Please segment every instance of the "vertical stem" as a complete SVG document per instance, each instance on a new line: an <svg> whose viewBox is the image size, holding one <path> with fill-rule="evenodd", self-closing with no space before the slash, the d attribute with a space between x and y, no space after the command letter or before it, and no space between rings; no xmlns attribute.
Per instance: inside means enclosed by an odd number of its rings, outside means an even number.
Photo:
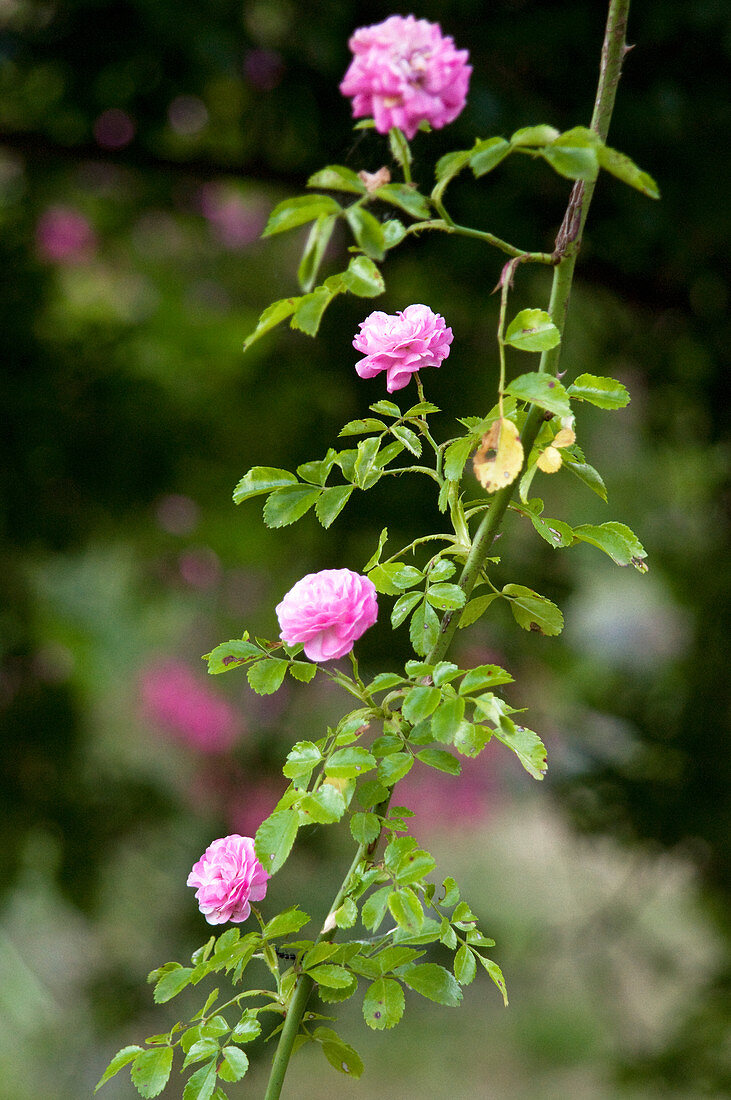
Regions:
<svg viewBox="0 0 731 1100"><path fill-rule="evenodd" d="M549 308L554 323L563 335L575 265L588 208L594 189L594 181L577 183L573 188L564 220L556 242L555 265ZM626 23L630 0L610 0L597 93L591 125L602 139L606 139L615 99L625 48ZM313 980L303 973L297 983L281 1034L264 1100L279 1100L287 1067L313 985ZM478 578L506 511L517 480L497 493L476 534L459 582L468 596ZM317 943L334 935L329 921L346 894L352 874L369 855L368 846L360 845L355 858L338 892ZM448 649L459 621L459 612L445 614L439 639L426 659L432 664L442 659ZM522 440L527 459L543 419L543 410L532 405L523 429ZM539 371L556 374L560 355L560 344L555 348L542 353ZM408 180L408 165L404 164L404 174Z"/></svg>

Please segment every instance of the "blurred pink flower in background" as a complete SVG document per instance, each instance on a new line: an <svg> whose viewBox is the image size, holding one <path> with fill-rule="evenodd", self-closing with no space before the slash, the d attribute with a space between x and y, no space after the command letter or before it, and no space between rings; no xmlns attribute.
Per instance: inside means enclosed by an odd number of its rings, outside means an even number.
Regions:
<svg viewBox="0 0 731 1100"><path fill-rule="evenodd" d="M264 778L253 787L245 783L236 786L230 793L226 808L226 816L231 828L241 832L254 835L260 824L274 811L277 803L284 793L286 783L282 780L278 783L272 779Z"/></svg>
<svg viewBox="0 0 731 1100"><path fill-rule="evenodd" d="M321 662L340 658L351 651L355 642L376 622L378 613L376 589L371 580L348 569L322 570L317 573L305 575L284 597L275 610L279 621L281 639L288 645L303 643L305 655L312 661Z"/></svg>
<svg viewBox="0 0 731 1100"><path fill-rule="evenodd" d="M277 51L256 48L248 50L245 54L243 67L246 80L254 87L261 91L271 91L281 82L285 68L283 58Z"/></svg>
<svg viewBox="0 0 731 1100"><path fill-rule="evenodd" d="M354 33L348 43L354 58L340 86L342 94L353 98L353 117L372 116L377 130L383 134L398 126L410 140L424 121L437 130L454 120L465 105L471 71L466 50L456 50L452 37L442 35L440 25L410 16L392 16L379 24L361 28Z"/></svg>
<svg viewBox="0 0 731 1100"><path fill-rule="evenodd" d="M240 737L243 729L243 719L229 703L215 694L182 662L170 659L154 662L142 673L140 680L140 697L143 717L173 737L204 753L222 753L230 749Z"/></svg>
<svg viewBox="0 0 731 1100"><path fill-rule="evenodd" d="M199 197L201 211L209 223L218 241L226 248L232 250L243 250L259 238L267 220L267 210L262 200L258 197L246 197L235 187L229 184L212 182L201 186Z"/></svg>
<svg viewBox="0 0 731 1100"><path fill-rule="evenodd" d="M118 108L110 108L99 115L95 121L93 127L94 138L103 149L116 150L124 148L133 140L136 130L135 123L129 114Z"/></svg>
<svg viewBox="0 0 731 1100"><path fill-rule="evenodd" d="M360 332L353 338L353 346L365 356L354 365L360 378L368 379L385 370L387 379L386 388L391 393L406 386L415 372L428 367L438 367L448 357L453 336L451 328L446 327L443 317L422 304L413 304L391 316L381 311L373 311L360 325Z"/></svg>
<svg viewBox="0 0 731 1100"><path fill-rule="evenodd" d="M399 784L395 801L413 810L419 827L434 830L453 827L456 820L462 825L478 825L486 819L495 806L495 782L484 760L462 760L462 773L458 776L449 775L417 764Z"/></svg>
<svg viewBox="0 0 731 1100"><path fill-rule="evenodd" d="M214 841L194 865L187 879L187 886L197 887L196 894L200 909L209 924L220 924L230 921L238 924L250 916L250 901L260 901L265 897L269 875L256 857L253 839L235 834Z"/></svg>
<svg viewBox="0 0 731 1100"><path fill-rule="evenodd" d="M91 258L96 246L96 238L92 227L88 219L75 208L63 206L51 206L41 216L36 227L36 245L38 253L42 259L52 262L67 264L81 263Z"/></svg>

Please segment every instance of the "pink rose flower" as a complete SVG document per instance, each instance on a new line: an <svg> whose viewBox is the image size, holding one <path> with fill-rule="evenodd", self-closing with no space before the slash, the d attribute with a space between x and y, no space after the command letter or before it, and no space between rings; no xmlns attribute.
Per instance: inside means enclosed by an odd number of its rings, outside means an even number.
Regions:
<svg viewBox="0 0 731 1100"><path fill-rule="evenodd" d="M454 120L464 107L471 71L466 50L457 50L451 37L442 35L440 25L410 16L391 16L382 23L357 30L348 42L354 58L340 86L340 92L353 98L353 117L373 116L377 131L384 133L397 126L411 139L423 120L436 130Z"/></svg>
<svg viewBox="0 0 731 1100"><path fill-rule="evenodd" d="M320 662L339 658L350 652L356 639L376 622L378 611L375 585L367 578L345 568L308 574L295 584L276 608L281 630L279 635L288 646L304 642L304 652L311 661Z"/></svg>
<svg viewBox="0 0 731 1100"><path fill-rule="evenodd" d="M197 887L196 894L200 909L209 924L220 924L230 921L236 923L244 922L250 915L250 900L259 901L265 897L269 875L256 857L253 839L235 834L214 841L194 865L187 879L187 886Z"/></svg>
<svg viewBox="0 0 731 1100"><path fill-rule="evenodd" d="M366 356L356 364L356 371L361 378L372 378L382 371L387 373L387 391L391 393L406 386L414 372L427 367L439 367L444 359L448 357L453 336L451 328L447 328L443 318L423 304L413 304L394 315L388 315L380 311L374 311L360 324L360 331L353 340L353 346Z"/></svg>

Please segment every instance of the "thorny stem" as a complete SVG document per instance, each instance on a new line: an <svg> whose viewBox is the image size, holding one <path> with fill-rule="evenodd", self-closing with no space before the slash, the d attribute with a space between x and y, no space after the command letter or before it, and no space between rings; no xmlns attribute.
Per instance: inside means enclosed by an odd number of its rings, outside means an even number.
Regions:
<svg viewBox="0 0 731 1100"><path fill-rule="evenodd" d="M486 231L479 230L457 224L449 218L441 218L422 221L411 224L405 230L406 234L428 230L438 230L456 235L474 238L489 244L497 248L513 258L519 258L523 262L541 263L547 265L552 265L557 263L553 253L535 252L522 250Z"/></svg>
<svg viewBox="0 0 731 1100"><path fill-rule="evenodd" d="M554 267L549 309L553 322L563 336L576 261L595 181L578 182L574 185L553 255L523 253L489 234L448 225L444 222L420 223L409 229L437 228L483 239L512 256L534 262L552 263ZM626 48L626 29L630 0L610 0L601 59L599 79L591 126L604 142L607 136ZM476 533L459 581L467 597L475 585L500 527L518 479L495 494L490 507ZM303 974L297 983L280 1038L264 1100L279 1100L286 1070L313 985L313 980ZM370 858L375 846L361 844L333 903L317 943L334 935L333 915L346 895L353 875L362 862ZM447 612L443 618L439 638L425 660L432 664L444 658L459 623L460 612ZM522 440L526 463L543 419L543 409L531 405L522 433ZM539 371L556 375L560 356L560 345L541 354Z"/></svg>

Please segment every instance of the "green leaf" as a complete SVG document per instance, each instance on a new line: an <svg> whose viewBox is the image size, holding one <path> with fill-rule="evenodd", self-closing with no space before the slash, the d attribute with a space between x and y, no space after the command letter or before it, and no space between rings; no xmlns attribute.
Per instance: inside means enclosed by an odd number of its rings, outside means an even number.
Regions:
<svg viewBox="0 0 731 1100"><path fill-rule="evenodd" d="M318 332L321 320L325 310L335 296L332 292L324 287L318 287L313 291L303 296L298 305L290 322L291 328L299 330L310 336L315 336Z"/></svg>
<svg viewBox="0 0 731 1100"><path fill-rule="evenodd" d="M183 1092L183 1100L211 1100L216 1084L216 1058L208 1064L201 1067L188 1079Z"/></svg>
<svg viewBox="0 0 731 1100"><path fill-rule="evenodd" d="M315 505L315 512L323 528L328 529L345 506L354 490L352 485L325 487Z"/></svg>
<svg viewBox="0 0 731 1100"><path fill-rule="evenodd" d="M374 436L360 441L357 446L357 455L354 468L354 475L355 483L362 489L368 489L373 483L373 473L376 466L376 459L380 442L379 438ZM375 480L379 479L377 474Z"/></svg>
<svg viewBox="0 0 731 1100"><path fill-rule="evenodd" d="M492 731L487 729L483 726L477 725L467 721L463 721L453 738L453 745L460 754L472 758L478 756L492 737Z"/></svg>
<svg viewBox="0 0 731 1100"><path fill-rule="evenodd" d="M463 150L445 154L440 158L436 165L435 172L437 183L432 191L431 196L433 201L439 202L448 184L470 161L472 150Z"/></svg>
<svg viewBox="0 0 731 1100"><path fill-rule="evenodd" d="M404 414L405 419L411 419L433 413L437 413L441 411L439 407L428 401L421 401L410 407Z"/></svg>
<svg viewBox="0 0 731 1100"><path fill-rule="evenodd" d="M417 457L421 455L422 449L421 443L416 433L403 425L394 425L391 429L392 434L410 451Z"/></svg>
<svg viewBox="0 0 731 1100"><path fill-rule="evenodd" d="M257 1018L249 1013L247 1010L233 1030L232 1037L238 1042L247 1042L252 1041L258 1037L262 1030L261 1025Z"/></svg>
<svg viewBox="0 0 731 1100"><path fill-rule="evenodd" d="M224 1060L218 1071L219 1075L223 1080L230 1081L238 1081L245 1075L249 1067L249 1059L245 1052L236 1046L227 1046L223 1048Z"/></svg>
<svg viewBox="0 0 731 1100"><path fill-rule="evenodd" d="M193 972L192 968L179 966L163 975L156 984L153 996L155 1003L165 1003L174 997L190 984L190 978Z"/></svg>
<svg viewBox="0 0 731 1100"><path fill-rule="evenodd" d="M398 884L402 886L418 882L433 871L436 865L434 857L424 850L416 849L404 855L400 860L395 871L395 877Z"/></svg>
<svg viewBox="0 0 731 1100"><path fill-rule="evenodd" d="M428 199L412 187L401 183L389 183L378 188L373 194L374 198L394 205L420 220L425 220L431 218L431 209Z"/></svg>
<svg viewBox="0 0 731 1100"><path fill-rule="evenodd" d="M539 516L528 510L528 516L534 528L545 541L555 548L564 548L572 545L574 541L573 530L569 525L559 520Z"/></svg>
<svg viewBox="0 0 731 1100"><path fill-rule="evenodd" d="M602 409L618 409L626 406L631 399L625 386L621 382L608 377L596 376L589 374L582 374L569 386L568 391L569 396L575 399L586 401Z"/></svg>
<svg viewBox="0 0 731 1100"><path fill-rule="evenodd" d="M336 223L336 218L331 215L321 215L313 224L308 237L297 273L298 281L302 290L306 292L311 291L316 281L317 275Z"/></svg>
<svg viewBox="0 0 731 1100"><path fill-rule="evenodd" d="M305 515L320 497L322 489L300 484L286 486L277 490L268 497L263 510L265 524L271 528L278 528L290 525Z"/></svg>
<svg viewBox="0 0 731 1100"><path fill-rule="evenodd" d="M363 1006L363 1015L366 1023L371 1029L382 1030L391 1028L397 1024L403 1014L405 1003L403 990L398 982L391 978L385 978L381 977L372 983L365 996Z"/></svg>
<svg viewBox="0 0 731 1100"><path fill-rule="evenodd" d="M465 699L458 697L445 700L439 706L433 716L431 725L434 739L443 743L451 743L454 736L464 717L465 707ZM423 754L418 755L423 759Z"/></svg>
<svg viewBox="0 0 731 1100"><path fill-rule="evenodd" d="M333 448L329 448L327 454L323 459L311 461L300 464L297 468L297 474L304 481L321 487L324 486L328 476L337 458L337 453Z"/></svg>
<svg viewBox="0 0 731 1100"><path fill-rule="evenodd" d="M366 256L357 256L352 259L342 277L343 283L347 290L359 297L375 297L385 291L385 283L380 272L373 262Z"/></svg>
<svg viewBox="0 0 731 1100"><path fill-rule="evenodd" d="M441 689L431 686L421 685L411 689L405 698L402 708L402 716L409 722L414 725L434 712L441 701Z"/></svg>
<svg viewBox="0 0 731 1100"><path fill-rule="evenodd" d="M349 746L336 751L330 757L326 763L324 769L326 775L344 779L354 778L376 767L376 760L367 749L360 746Z"/></svg>
<svg viewBox="0 0 731 1100"><path fill-rule="evenodd" d="M102 1086L119 1072L123 1068L135 1059L144 1050L140 1046L134 1045L129 1045L119 1050L112 1059L94 1088L94 1092L98 1091Z"/></svg>
<svg viewBox="0 0 731 1100"><path fill-rule="evenodd" d="M299 813L293 809L286 809L274 812L260 825L255 838L255 848L257 857L262 865L270 874L274 874L284 863L294 843L299 827Z"/></svg>
<svg viewBox="0 0 731 1100"><path fill-rule="evenodd" d="M462 999L462 992L458 983L453 974L440 965L433 963L414 963L401 968L398 976L412 989L428 999L447 1006L454 1007L458 1006Z"/></svg>
<svg viewBox="0 0 731 1100"><path fill-rule="evenodd" d="M507 1008L508 1002L507 991L505 981L500 967L491 960L487 959L476 953L476 957L487 972L491 979L496 985L500 991L503 997L504 1004Z"/></svg>
<svg viewBox="0 0 731 1100"><path fill-rule="evenodd" d="M394 785L408 773L413 765L413 757L407 753L395 753L383 758L380 762L378 768L378 779L380 783L387 787L391 787Z"/></svg>
<svg viewBox="0 0 731 1100"><path fill-rule="evenodd" d="M169 1047L156 1047L138 1054L133 1061L131 1069L131 1076L132 1082L140 1095L147 1100L155 1097L161 1093L167 1084L171 1071L173 1059L173 1049Z"/></svg>
<svg viewBox="0 0 731 1100"><path fill-rule="evenodd" d="M300 803L300 811L307 816L310 820L320 824L330 824L340 820L346 809L344 796L341 791L330 783L323 783L316 791L303 797Z"/></svg>
<svg viewBox="0 0 731 1100"><path fill-rule="evenodd" d="M379 593L390 595L398 595L403 590L394 583L394 578L398 576L404 568L403 562L394 562L382 565L378 565L367 571L367 575L374 585Z"/></svg>
<svg viewBox="0 0 731 1100"><path fill-rule="evenodd" d="M293 779L310 774L322 757L320 749L311 741L300 741L295 744L288 754L286 762L282 769L284 775L288 778Z"/></svg>
<svg viewBox="0 0 731 1100"><path fill-rule="evenodd" d="M288 664L286 660L275 658L267 658L250 665L247 671L247 679L252 689L259 695L267 695L276 692L281 685L287 672Z"/></svg>
<svg viewBox="0 0 731 1100"><path fill-rule="evenodd" d="M300 297L289 297L273 303L264 310L258 320L256 328L245 340L243 347L244 352L257 340L292 314L300 301Z"/></svg>
<svg viewBox="0 0 731 1100"><path fill-rule="evenodd" d="M211 1038L203 1038L193 1043L190 1047L186 1055L182 1068L185 1069L190 1065L203 1060L209 1060L218 1056L220 1047L218 1040Z"/></svg>
<svg viewBox="0 0 731 1100"><path fill-rule="evenodd" d="M386 400L381 400L370 406L370 410L374 412L378 415L388 416L392 418L400 418L402 414L398 406L393 402Z"/></svg>
<svg viewBox="0 0 731 1100"><path fill-rule="evenodd" d="M350 1045L346 1043L331 1029L320 1027L314 1032L313 1037L321 1043L323 1053L330 1064L337 1070L355 1079L359 1079L363 1072L364 1067L361 1059L357 1052Z"/></svg>
<svg viewBox="0 0 731 1100"><path fill-rule="evenodd" d="M458 585L450 583L437 583L432 585L427 589L426 598L433 607L443 610L453 610L464 606L466 599L464 590Z"/></svg>
<svg viewBox="0 0 731 1100"><path fill-rule="evenodd" d="M482 665L469 670L464 677L459 687L460 695L476 691L480 691L500 685L513 682L513 676L499 666L493 665Z"/></svg>
<svg viewBox="0 0 731 1100"><path fill-rule="evenodd" d="M289 672L292 677L299 682L308 683L313 679L317 673L318 667L316 664L312 664L296 661L289 666Z"/></svg>
<svg viewBox="0 0 731 1100"><path fill-rule="evenodd" d="M551 143L559 137L560 132L552 126L545 124L540 124L532 126L525 127L518 130L512 135L510 140L513 147L540 147Z"/></svg>
<svg viewBox="0 0 731 1100"><path fill-rule="evenodd" d="M599 147L601 143L598 135L584 127L576 127L563 133L550 144L541 149L541 156L561 175L570 179L591 181L596 179L599 169Z"/></svg>
<svg viewBox="0 0 731 1100"><path fill-rule="evenodd" d="M365 184L354 171L347 167L340 165L330 165L311 175L307 182L307 186L313 188L320 188L326 190L336 190L359 194L366 194L367 190Z"/></svg>
<svg viewBox="0 0 731 1100"><path fill-rule="evenodd" d="M369 896L362 908L361 915L362 921L365 927L370 931L375 932L381 924L384 918L388 905L388 900L390 896L392 888L390 884L379 889Z"/></svg>
<svg viewBox="0 0 731 1100"><path fill-rule="evenodd" d="M613 521L598 525L580 525L574 529L574 535L581 541L589 543L604 551L618 564L624 566L631 564L642 573L648 571L644 560L647 555L642 545L628 526Z"/></svg>
<svg viewBox="0 0 731 1100"><path fill-rule="evenodd" d="M368 686L369 692L373 693L391 689L403 684L403 678L397 674L393 673L378 673Z"/></svg>
<svg viewBox="0 0 731 1100"><path fill-rule="evenodd" d="M320 985L325 986L326 988L343 989L352 986L352 977L349 971L344 967L334 964L324 964L316 966L308 971L311 978Z"/></svg>
<svg viewBox="0 0 731 1100"><path fill-rule="evenodd" d="M295 905L278 914L266 923L262 933L264 938L271 939L284 936L298 931L310 921L310 916Z"/></svg>
<svg viewBox="0 0 731 1100"><path fill-rule="evenodd" d="M384 236L384 244L387 251L399 244L406 237L406 228L400 220L396 219L389 219L382 224Z"/></svg>
<svg viewBox="0 0 731 1100"><path fill-rule="evenodd" d="M503 595L510 597L510 605L514 618L523 629L537 631L547 635L554 636L561 633L564 623L563 615L558 607L545 597L526 587L514 584L508 584L502 588Z"/></svg>
<svg viewBox="0 0 731 1100"><path fill-rule="evenodd" d="M352 817L350 823L350 830L353 837L359 844L371 844L378 838L381 828L381 823L378 817L374 813L360 812L356 812Z"/></svg>
<svg viewBox="0 0 731 1100"><path fill-rule="evenodd" d="M332 197L321 195L306 195L288 199L276 205L270 215L261 237L268 237L291 229L325 215L337 215L342 213L342 208Z"/></svg>
<svg viewBox="0 0 731 1100"><path fill-rule="evenodd" d="M255 658L261 657L262 653L261 649L245 637L220 644L203 658L207 661L209 674L216 675L238 667L243 663Z"/></svg>
<svg viewBox="0 0 731 1100"><path fill-rule="evenodd" d="M502 137L493 137L488 139L476 141L474 148L470 152L469 164L476 178L479 178L496 167L511 151L511 144Z"/></svg>
<svg viewBox="0 0 731 1100"><path fill-rule="evenodd" d="M504 724L494 730L494 736L514 752L527 772L538 781L543 779L547 769L547 756L544 744L535 732L524 727L516 726L512 728Z"/></svg>
<svg viewBox="0 0 731 1100"><path fill-rule="evenodd" d="M407 886L391 891L388 900L388 906L389 910L399 926L411 934L418 934L423 924L424 916L422 906L415 892Z"/></svg>
<svg viewBox="0 0 731 1100"><path fill-rule="evenodd" d="M453 481L459 481L468 458L479 442L479 436L472 434L455 440L446 448L444 463L444 474L447 479Z"/></svg>
<svg viewBox="0 0 731 1100"><path fill-rule="evenodd" d="M566 468L600 497L603 501L607 502L607 492L606 487L601 476L594 467L584 462L577 461L564 450L563 455L563 464Z"/></svg>
<svg viewBox="0 0 731 1100"><path fill-rule="evenodd" d="M388 538L388 528L384 527L381 532L379 538L378 545L376 550L366 563L364 567L364 573L367 573L380 562L381 554L384 546Z"/></svg>
<svg viewBox="0 0 731 1100"><path fill-rule="evenodd" d="M445 895L440 904L446 907L451 907L456 905L460 900L460 893L459 888L456 882L451 876L447 876L442 883Z"/></svg>
<svg viewBox="0 0 731 1100"><path fill-rule="evenodd" d="M364 434L372 432L379 432L387 427L383 421L373 418L366 418L350 421L343 427L339 433L340 437L360 434Z"/></svg>
<svg viewBox="0 0 731 1100"><path fill-rule="evenodd" d="M422 603L416 609L412 617L410 625L410 639L415 652L425 656L432 649L439 637L440 623L437 615L433 608L427 603Z"/></svg>
<svg viewBox="0 0 731 1100"><path fill-rule="evenodd" d="M459 775L461 771L461 764L454 756L445 750L433 748L427 748L417 753L417 758L426 765L451 775Z"/></svg>
<svg viewBox="0 0 731 1100"><path fill-rule="evenodd" d="M660 198L659 189L654 179L646 172L642 170L627 156L609 147L601 145L598 149L598 157L600 166L627 184L637 189L649 197L656 199Z"/></svg>
<svg viewBox="0 0 731 1100"><path fill-rule="evenodd" d="M350 897L346 897L341 905L336 911L334 915L336 926L342 929L350 928L354 926L357 920L358 914L357 906L354 900Z"/></svg>
<svg viewBox="0 0 731 1100"><path fill-rule="evenodd" d="M252 497L262 494L266 494L283 487L297 484L297 478L290 472L276 468L262 467L254 467L239 481L234 491L233 497L234 503L238 504Z"/></svg>
<svg viewBox="0 0 731 1100"><path fill-rule="evenodd" d="M345 213L349 225L358 244L368 256L376 260L383 260L385 253L385 242L382 228L380 222L366 209L356 204L348 207Z"/></svg>
<svg viewBox="0 0 731 1100"><path fill-rule="evenodd" d="M411 592L403 595L396 601L391 614L391 622L393 629L397 629L408 616L413 609L423 598L422 592Z"/></svg>
<svg viewBox="0 0 731 1100"><path fill-rule="evenodd" d="M561 382L546 373L534 372L520 376L512 381L507 387L507 391L520 400L531 402L561 417L572 415L567 393Z"/></svg>
<svg viewBox="0 0 731 1100"><path fill-rule="evenodd" d="M464 629L478 620L485 612L493 601L498 597L496 593L490 593L475 598L469 601L462 612L458 625L460 629Z"/></svg>
<svg viewBox="0 0 731 1100"><path fill-rule="evenodd" d="M454 973L456 978L460 985L466 985L471 984L476 974L476 964L474 954L467 945L462 945L456 953L454 961Z"/></svg>
<svg viewBox="0 0 731 1100"><path fill-rule="evenodd" d="M392 442L384 446L378 454L376 459L375 466L380 470L384 469L387 465L403 451L404 447L402 443L397 439Z"/></svg>
<svg viewBox="0 0 731 1100"><path fill-rule="evenodd" d="M549 313L539 309L524 309L519 312L509 325L505 333L504 342L520 350L531 352L541 352L556 347L560 342L561 337L559 331L553 322ZM522 398L523 394L515 393L517 397Z"/></svg>

